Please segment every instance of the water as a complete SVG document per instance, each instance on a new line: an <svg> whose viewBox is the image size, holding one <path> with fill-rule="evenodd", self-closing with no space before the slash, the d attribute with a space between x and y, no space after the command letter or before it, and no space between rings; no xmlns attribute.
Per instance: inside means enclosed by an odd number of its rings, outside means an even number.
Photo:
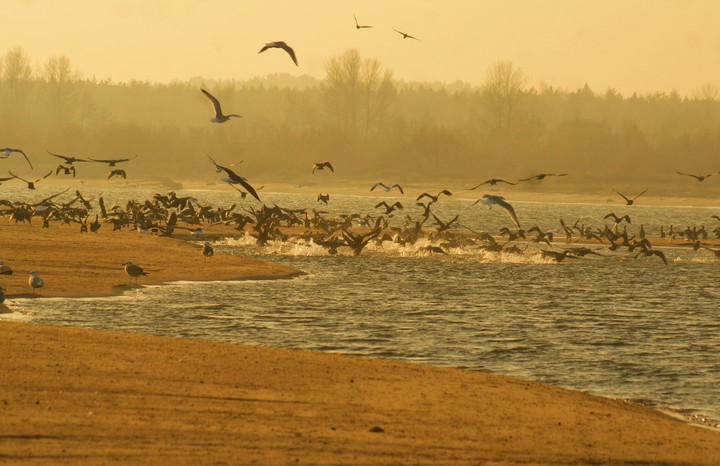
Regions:
<svg viewBox="0 0 720 466"><path fill-rule="evenodd" d="M720 420L720 289L718 282L719 263L710 252L681 246L663 248L670 265L666 267L658 257L635 257L627 252L614 253L603 247L601 256L588 256L559 263L542 258L538 251L549 246L532 244L524 254L492 253L473 248L454 248L447 254L418 253L418 246L401 246L388 242L370 246L358 257L344 250L332 257L318 246L294 240L258 248L249 237L215 242L216 252L234 254L287 264L308 273L292 280L196 283L179 283L161 287L148 287L120 298L15 300L13 306L31 314L32 322L343 353L505 374L616 398L628 399L716 420ZM592 226L602 225L606 213L630 214L633 222L628 229L635 232L641 223L651 236L674 223L676 230L703 225L710 230L720 224L710 216L719 212L718 208L525 203L513 203L524 228L537 224L544 230L554 230L560 241L559 218ZM501 209L469 204L475 199L442 199L433 211L445 221L460 213L460 223L472 229L494 232L511 222ZM332 213L372 212L378 197L333 196L329 206L321 206ZM263 201L287 207L318 207L314 196L262 193ZM190 192L205 204L228 205L235 200L230 192ZM406 209L391 220L400 225L406 213L416 218L420 211L408 198L386 197L407 204Z"/></svg>

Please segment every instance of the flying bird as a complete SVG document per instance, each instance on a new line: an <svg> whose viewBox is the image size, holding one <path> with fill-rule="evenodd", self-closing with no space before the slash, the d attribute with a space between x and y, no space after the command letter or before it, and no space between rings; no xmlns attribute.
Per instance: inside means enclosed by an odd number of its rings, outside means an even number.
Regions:
<svg viewBox="0 0 720 466"><path fill-rule="evenodd" d="M107 180L115 176L124 178L125 179L127 178L125 170L121 169L116 169L112 170L108 173Z"/></svg>
<svg viewBox="0 0 720 466"><path fill-rule="evenodd" d="M276 41L274 42L270 42L265 44L258 53L261 53L270 48L280 48L286 51L296 65L299 66L296 57L294 50L283 41Z"/></svg>
<svg viewBox="0 0 720 466"><path fill-rule="evenodd" d="M321 202L327 205L330 199L330 195L328 194L323 194L319 193L317 197L317 202Z"/></svg>
<svg viewBox="0 0 720 466"><path fill-rule="evenodd" d="M16 175L9 171L8 172L11 176L27 183L28 190L29 189L34 190L35 188L35 184L44 179L50 176L53 172L52 170L40 178L37 179L33 181L26 180Z"/></svg>
<svg viewBox="0 0 720 466"><path fill-rule="evenodd" d="M114 167L117 163L126 162L130 160L132 160L138 157L138 155L133 156L135 157L120 159L97 159L89 158L89 160L96 162L103 163L107 163L109 167Z"/></svg>
<svg viewBox="0 0 720 466"><path fill-rule="evenodd" d="M472 205L476 204L477 202L481 202L486 205L488 205L491 209L493 205L498 205L504 209L505 209L508 214L517 228L521 228L521 227L513 207L507 202L506 202L502 196L493 195L485 194L482 198L477 200Z"/></svg>
<svg viewBox="0 0 720 466"><path fill-rule="evenodd" d="M676 174L692 177L696 179L700 182L704 181L707 178L713 175L711 172L711 174L703 175L699 175L684 173L680 172L676 170Z"/></svg>
<svg viewBox="0 0 720 466"><path fill-rule="evenodd" d="M234 117L238 118L242 118L242 116L237 114L232 114L224 115L222 111L220 101L207 91L201 88L201 92L211 101L215 111L215 117L211 118L210 121L216 123L222 123L227 122L230 118Z"/></svg>
<svg viewBox="0 0 720 466"><path fill-rule="evenodd" d="M222 180L230 184L239 184L245 188L253 197L260 201L260 199L255 189L248 183L246 179L238 175L230 169L226 167L220 165L215 162L212 157L208 156L211 161L216 168L222 170L227 174L227 178L223 178Z"/></svg>
<svg viewBox="0 0 720 466"><path fill-rule="evenodd" d="M353 15L355 20L356 28L357 29L367 28L371 28L374 26L365 25L361 25L359 24L355 15Z"/></svg>
<svg viewBox="0 0 720 466"><path fill-rule="evenodd" d="M388 186L381 182L377 182L379 183L374 184L370 190L371 191L375 190L375 188L380 187L386 192L390 192L393 188L397 188L400 193L404 195L404 192L402 188L399 184L392 184L394 185L388 187Z"/></svg>
<svg viewBox="0 0 720 466"><path fill-rule="evenodd" d="M491 179L486 180L475 186L471 188L468 189L470 190L474 190L481 186L486 185L484 184L493 185L497 185L499 183L505 183L511 185L516 185L517 183L510 182L502 179L491 178Z"/></svg>
<svg viewBox="0 0 720 466"><path fill-rule="evenodd" d="M394 28L393 29L394 31L402 35L403 39L412 38L410 39L420 40L420 39L411 35L400 31Z"/></svg>
<svg viewBox="0 0 720 466"><path fill-rule="evenodd" d="M62 171L64 175L72 175L73 179L76 175L76 168L72 165L70 165L66 166L62 164L60 164L56 169L55 173L57 175Z"/></svg>
<svg viewBox="0 0 720 466"><path fill-rule="evenodd" d="M316 170L321 170L325 168L326 167L330 169L330 171L334 173L334 170L330 162L317 162L319 163L314 163L312 169L312 173L314 174Z"/></svg>
<svg viewBox="0 0 720 466"><path fill-rule="evenodd" d="M637 198L638 198L647 192L649 188L647 188L639 194L635 196L635 197L631 199L626 196L618 191L614 189L612 190L614 191L622 197L626 201L626 205L633 205L633 204Z"/></svg>
<svg viewBox="0 0 720 466"><path fill-rule="evenodd" d="M543 173L536 175L523 179L519 179L518 181L528 181L532 179L541 180L542 180L546 177L551 176L559 176L557 177L565 176L568 174L566 173L558 174L546 173Z"/></svg>
<svg viewBox="0 0 720 466"><path fill-rule="evenodd" d="M47 151L50 155L63 159L65 164L70 165L71 165L76 162L89 162L89 160L77 158L73 156L66 156L58 154L53 153L49 151Z"/></svg>
<svg viewBox="0 0 720 466"><path fill-rule="evenodd" d="M17 149L5 147L7 148L5 148L0 149L0 152L5 155L4 156L3 158L7 158L13 153L20 153L25 158L29 165L32 170L33 168L32 164L26 154L21 149Z"/></svg>
<svg viewBox="0 0 720 466"><path fill-rule="evenodd" d="M417 197L416 202L425 197L429 198L433 204L434 203L438 201L438 200L441 195L452 196L451 192L447 190L443 190L438 193L438 194L434 196L426 192L424 192Z"/></svg>

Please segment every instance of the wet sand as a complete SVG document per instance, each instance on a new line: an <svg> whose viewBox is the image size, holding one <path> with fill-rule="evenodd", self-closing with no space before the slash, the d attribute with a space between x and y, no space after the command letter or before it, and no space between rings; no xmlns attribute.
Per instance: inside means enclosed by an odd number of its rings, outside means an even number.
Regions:
<svg viewBox="0 0 720 466"><path fill-rule="evenodd" d="M18 323L7 316L0 320L0 463L27 464L469 464L491 463L506 464L720 464L720 432L691 425L640 406L526 381L475 372L331 354ZM42 296L81 296L108 295L129 289L121 264L130 259L150 272L141 285L181 280L284 278L299 273L295 269L237 257L217 255L205 263L196 244L125 231L80 234L75 227L55 225L43 230L37 225L2 223L0 227L0 257L16 271L13 276L0 276L0 284L11 297L28 294L27 271L37 270L48 282Z"/></svg>

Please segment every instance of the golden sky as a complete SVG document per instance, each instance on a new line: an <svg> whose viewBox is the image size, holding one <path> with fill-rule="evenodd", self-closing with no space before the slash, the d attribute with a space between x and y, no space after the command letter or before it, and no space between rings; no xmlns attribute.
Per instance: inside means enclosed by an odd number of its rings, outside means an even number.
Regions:
<svg viewBox="0 0 720 466"><path fill-rule="evenodd" d="M66 55L85 77L126 81L132 79L166 82L201 76L205 78L243 79L275 73L304 74L324 78L324 61L350 48L357 48L363 57L376 58L402 80L482 83L490 66L500 60L509 60L524 71L531 86L543 83L571 91L587 83L598 93L612 87L624 94L675 90L687 96L704 83L720 83L720 0L361 0L262 0L3 0L0 21L0 54L19 44L37 65L54 55ZM283 51L275 49L257 54L265 42L283 40L295 49L300 66L296 67ZM354 13L361 24L374 25L372 29L355 30ZM409 33L422 40L404 39L391 28Z"/></svg>

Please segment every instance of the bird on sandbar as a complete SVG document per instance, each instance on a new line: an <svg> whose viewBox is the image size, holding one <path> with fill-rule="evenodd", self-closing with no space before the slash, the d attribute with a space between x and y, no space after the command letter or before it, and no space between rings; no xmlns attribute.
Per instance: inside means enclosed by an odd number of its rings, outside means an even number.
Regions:
<svg viewBox="0 0 720 466"><path fill-rule="evenodd" d="M44 281L39 275L36 271L30 271L29 274L28 283L31 287L33 291L33 295L35 295L36 289L39 295L41 289L44 285Z"/></svg>
<svg viewBox="0 0 720 466"><path fill-rule="evenodd" d="M4 148L0 149L0 153L1 153L5 156L1 158L7 158L13 153L20 153L25 158L29 165L31 169L34 169L32 164L27 156L23 150L6 147L7 148Z"/></svg>
<svg viewBox="0 0 720 466"><path fill-rule="evenodd" d="M420 40L420 39L411 35L400 31L394 28L392 28L394 31L400 34L401 34L403 39L412 38L410 39Z"/></svg>
<svg viewBox="0 0 720 466"><path fill-rule="evenodd" d="M381 182L378 182L371 187L370 191L374 191L377 187L381 187L385 192L390 192L393 188L397 188L400 193L404 195L404 192L401 186L397 183L390 186L388 186Z"/></svg>
<svg viewBox="0 0 720 466"><path fill-rule="evenodd" d="M649 188L646 188L645 190L631 199L626 196L618 191L614 189L612 190L614 191L622 197L626 201L626 205L633 205L636 199L638 198L647 192Z"/></svg>
<svg viewBox="0 0 720 466"><path fill-rule="evenodd" d="M492 208L493 205L498 205L504 209L508 214L515 225L519 228L521 227L513 207L509 203L505 201L503 197L495 195L486 194L481 198L476 201L471 205L474 205L480 202Z"/></svg>
<svg viewBox="0 0 720 466"><path fill-rule="evenodd" d="M4 264L4 261L0 260L0 275L11 275L13 274L13 270L8 266Z"/></svg>
<svg viewBox="0 0 720 466"><path fill-rule="evenodd" d="M276 41L270 42L265 44L258 53L262 53L263 52L270 48L279 48L285 50L296 65L299 66L294 50L283 41Z"/></svg>
<svg viewBox="0 0 720 466"><path fill-rule="evenodd" d="M356 29L371 28L374 26L366 25L361 25L359 24L357 19L355 15L353 15L354 19L355 19Z"/></svg>
<svg viewBox="0 0 720 466"><path fill-rule="evenodd" d="M211 118L210 121L216 123L223 123L228 121L233 117L238 118L242 118L242 116L237 114L229 114L227 115L223 114L219 100L207 91L201 88L201 92L211 101L215 111L215 117Z"/></svg>
<svg viewBox="0 0 720 466"><path fill-rule="evenodd" d="M246 179L236 174L235 172L228 168L220 165L215 162L212 157L208 156L211 161L216 168L225 171L228 177L221 179L225 182L231 184L239 184L245 188L253 197L260 201L260 199L255 189L248 183Z"/></svg>
<svg viewBox="0 0 720 466"><path fill-rule="evenodd" d="M89 160L96 162L103 163L107 163L109 167L114 167L117 163L126 162L130 160L132 160L138 157L138 155L133 156L135 157L120 159L97 159L89 158Z"/></svg>
<svg viewBox="0 0 720 466"><path fill-rule="evenodd" d="M330 169L330 171L334 173L334 169L330 162L328 161L326 162L317 162L313 164L312 170L312 174L314 174L316 170L322 170L326 167Z"/></svg>
<svg viewBox="0 0 720 466"><path fill-rule="evenodd" d="M33 190L35 189L35 184L44 179L48 177L52 174L52 170L40 178L37 179L33 181L26 180L16 175L9 171L8 172L9 174L15 178L25 182L27 185L28 189Z"/></svg>
<svg viewBox="0 0 720 466"><path fill-rule="evenodd" d="M201 249L201 253L204 258L205 261L210 258L214 255L214 250L210 244L208 243L210 242L205 241Z"/></svg>
<svg viewBox="0 0 720 466"><path fill-rule="evenodd" d="M130 285L132 285L132 278L136 278L136 286L138 283L138 277L149 274L143 270L140 266L133 264L130 260L124 264L124 270L130 278Z"/></svg>

